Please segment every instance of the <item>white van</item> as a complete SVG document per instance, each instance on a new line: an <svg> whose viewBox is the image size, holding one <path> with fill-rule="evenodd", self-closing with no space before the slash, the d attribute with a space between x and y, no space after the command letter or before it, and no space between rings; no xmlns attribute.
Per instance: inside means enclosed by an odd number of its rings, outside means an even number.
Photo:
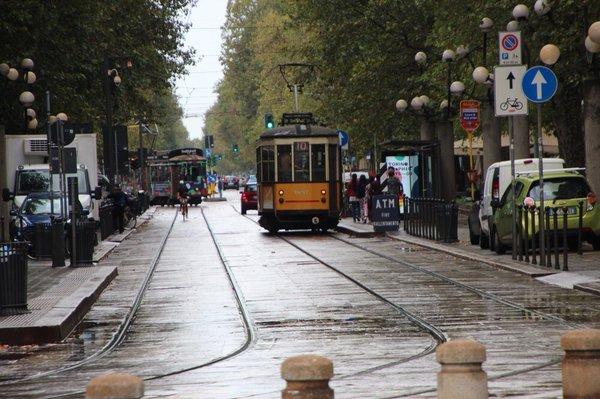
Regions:
<svg viewBox="0 0 600 399"><path fill-rule="evenodd" d="M474 205L468 220L471 244L479 244L483 248L489 247L489 225L488 220L493 214L491 203L493 199L499 200L511 181L511 176L510 161L500 161L489 166L486 172L483 190L481 194L481 200ZM539 170L539 159L536 158L515 160L515 173ZM555 170L564 168L564 160L559 158L543 158L543 170Z"/></svg>

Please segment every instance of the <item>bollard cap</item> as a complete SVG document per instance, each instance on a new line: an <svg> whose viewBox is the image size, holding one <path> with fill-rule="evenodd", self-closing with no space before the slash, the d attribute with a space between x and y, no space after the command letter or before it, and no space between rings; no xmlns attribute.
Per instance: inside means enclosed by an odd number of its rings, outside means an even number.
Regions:
<svg viewBox="0 0 600 399"><path fill-rule="evenodd" d="M324 357L315 355L300 355L298 356L290 357L283 362L281 368L281 377L287 381L313 381L328 380L333 377L333 363L328 359Z"/></svg>
<svg viewBox="0 0 600 399"><path fill-rule="evenodd" d="M136 399L141 398L144 394L144 384L141 378L129 374L121 373L110 373L94 377L88 384L86 388L86 399Z"/></svg>
<svg viewBox="0 0 600 399"><path fill-rule="evenodd" d="M436 358L439 363L444 364L458 364L483 363L486 359L486 351L485 346L473 340L465 339L460 339L447 342L439 346L436 351Z"/></svg>
<svg viewBox="0 0 600 399"><path fill-rule="evenodd" d="M581 329L577 330L569 331L562 335L561 340L561 346L565 351L590 350L600 350L600 329Z"/></svg>

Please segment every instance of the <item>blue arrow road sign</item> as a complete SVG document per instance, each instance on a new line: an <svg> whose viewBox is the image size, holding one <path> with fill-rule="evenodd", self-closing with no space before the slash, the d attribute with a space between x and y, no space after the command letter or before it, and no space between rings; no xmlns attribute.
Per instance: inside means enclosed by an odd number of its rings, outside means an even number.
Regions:
<svg viewBox="0 0 600 399"><path fill-rule="evenodd" d="M211 155L212 154L211 149L205 149L204 152L205 158L209 158Z"/></svg>
<svg viewBox="0 0 600 399"><path fill-rule="evenodd" d="M348 133L344 131L338 130L339 141L339 145L342 147L346 147L349 141L349 137Z"/></svg>
<svg viewBox="0 0 600 399"><path fill-rule="evenodd" d="M522 80L522 88L525 95L529 100L535 103L542 103L551 99L557 91L558 84L557 77L551 69L543 66L536 66L527 70Z"/></svg>

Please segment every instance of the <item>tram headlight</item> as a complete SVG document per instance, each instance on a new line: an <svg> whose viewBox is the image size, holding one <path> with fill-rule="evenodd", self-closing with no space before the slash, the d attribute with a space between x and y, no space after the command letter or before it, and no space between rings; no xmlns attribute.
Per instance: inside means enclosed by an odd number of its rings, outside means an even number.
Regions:
<svg viewBox="0 0 600 399"><path fill-rule="evenodd" d="M322 189L324 190L321 190L321 194L324 195L326 194L326 190Z"/></svg>
<svg viewBox="0 0 600 399"><path fill-rule="evenodd" d="M283 198L279 198L279 203L282 204L284 203L284 199Z"/></svg>
<svg viewBox="0 0 600 399"><path fill-rule="evenodd" d="M280 196L283 196L284 192L284 190L279 190L278 193Z"/></svg>

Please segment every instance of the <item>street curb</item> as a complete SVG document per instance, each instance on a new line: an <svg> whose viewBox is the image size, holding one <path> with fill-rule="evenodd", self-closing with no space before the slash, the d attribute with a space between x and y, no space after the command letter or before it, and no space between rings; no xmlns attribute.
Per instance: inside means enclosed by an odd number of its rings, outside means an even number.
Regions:
<svg viewBox="0 0 600 399"><path fill-rule="evenodd" d="M600 283L587 283L583 284L576 284L572 287L576 290L600 296Z"/></svg>
<svg viewBox="0 0 600 399"><path fill-rule="evenodd" d="M385 234L381 232L373 232L375 231L368 232L357 230L352 229L346 226L341 225L337 225L335 228L336 231L347 234L352 237L364 238L368 238L379 237L385 236Z"/></svg>
<svg viewBox="0 0 600 399"><path fill-rule="evenodd" d="M34 325L21 327L17 326L0 329L0 343L11 345L41 344L61 341L69 335L89 311L100 295L118 274L117 266L102 266L97 268L107 269L105 273L91 278L83 284L71 295L62 299L47 313L38 320Z"/></svg>
<svg viewBox="0 0 600 399"><path fill-rule="evenodd" d="M227 198L223 197L217 197L213 198L207 198L203 199L203 202L220 202L227 201Z"/></svg>
<svg viewBox="0 0 600 399"><path fill-rule="evenodd" d="M555 274L561 271L549 271L525 265L518 267L517 266L492 260L488 258L474 254L470 254L460 250L450 248L444 245L434 243L430 243L420 239L400 237L388 234L386 234L389 238L411 244L446 253L453 256L467 260L479 262L501 269L528 276L534 278Z"/></svg>

